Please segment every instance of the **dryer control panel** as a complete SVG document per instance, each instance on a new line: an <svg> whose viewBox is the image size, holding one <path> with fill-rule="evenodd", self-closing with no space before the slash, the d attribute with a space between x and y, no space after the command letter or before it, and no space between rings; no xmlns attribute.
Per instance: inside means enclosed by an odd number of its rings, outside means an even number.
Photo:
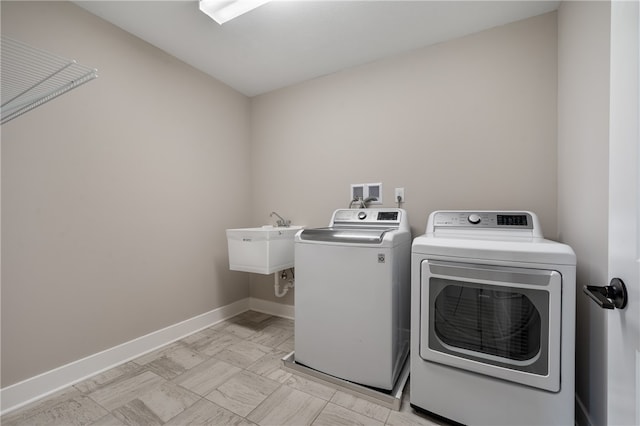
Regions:
<svg viewBox="0 0 640 426"><path fill-rule="evenodd" d="M434 228L470 228L493 229L525 229L529 230L534 229L534 225L533 214L529 212L521 212L507 211L503 212L491 211L441 211L434 212L432 224Z"/></svg>

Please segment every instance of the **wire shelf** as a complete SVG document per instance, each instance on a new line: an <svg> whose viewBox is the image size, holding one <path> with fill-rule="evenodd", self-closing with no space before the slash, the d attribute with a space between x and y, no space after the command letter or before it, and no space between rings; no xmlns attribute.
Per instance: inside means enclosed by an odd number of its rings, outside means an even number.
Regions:
<svg viewBox="0 0 640 426"><path fill-rule="evenodd" d="M1 36L0 88L1 116L0 124L3 124L83 84L97 77L97 69L93 69L80 64L75 61L54 55L5 36Z"/></svg>

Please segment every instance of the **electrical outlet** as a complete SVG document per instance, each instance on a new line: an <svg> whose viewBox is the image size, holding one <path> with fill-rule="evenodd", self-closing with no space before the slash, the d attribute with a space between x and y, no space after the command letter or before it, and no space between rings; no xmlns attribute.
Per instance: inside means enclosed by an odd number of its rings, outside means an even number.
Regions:
<svg viewBox="0 0 640 426"><path fill-rule="evenodd" d="M393 200L397 203L401 202L405 202L405 189L403 188L395 188L395 194L394 196L395 200Z"/></svg>

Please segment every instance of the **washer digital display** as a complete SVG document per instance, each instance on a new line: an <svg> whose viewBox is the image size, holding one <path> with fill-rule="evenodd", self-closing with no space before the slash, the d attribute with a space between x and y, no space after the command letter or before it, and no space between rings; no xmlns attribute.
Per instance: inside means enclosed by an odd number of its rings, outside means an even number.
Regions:
<svg viewBox="0 0 640 426"><path fill-rule="evenodd" d="M390 220L394 221L398 220L398 212L396 211L390 211L388 212L378 212L378 215L377 220Z"/></svg>

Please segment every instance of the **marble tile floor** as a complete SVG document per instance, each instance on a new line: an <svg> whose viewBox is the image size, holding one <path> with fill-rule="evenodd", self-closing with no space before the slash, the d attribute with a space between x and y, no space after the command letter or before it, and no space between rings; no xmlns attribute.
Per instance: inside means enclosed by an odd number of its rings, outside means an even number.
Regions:
<svg viewBox="0 0 640 426"><path fill-rule="evenodd" d="M439 425L444 424L410 408L406 389L401 411L394 411L339 390L327 384L311 381L282 369L282 357L293 351L294 322L290 320L252 311L246 312L72 386L44 399L7 414L0 419L1 426L74 425L118 426L127 425L370 425Z"/></svg>

